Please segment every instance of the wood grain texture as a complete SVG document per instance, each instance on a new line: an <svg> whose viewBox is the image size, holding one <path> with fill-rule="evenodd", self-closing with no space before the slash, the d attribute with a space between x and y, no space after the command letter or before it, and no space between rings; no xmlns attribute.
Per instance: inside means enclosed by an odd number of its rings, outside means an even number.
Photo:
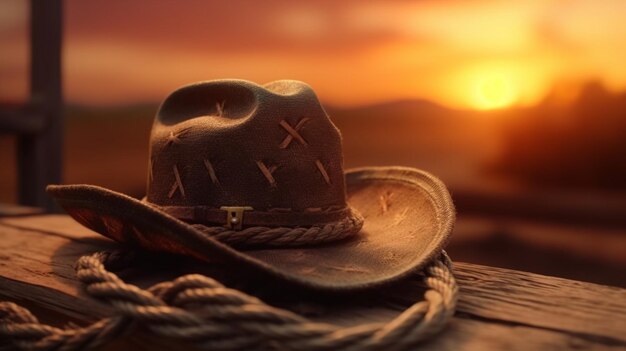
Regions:
<svg viewBox="0 0 626 351"><path fill-rule="evenodd" d="M478 350L495 349L528 350L598 349L616 350L626 348L626 290L622 289L510 270L456 262L455 273L461 287L461 296L457 314L448 327L441 335L425 344L425 348L436 350ZM0 218L0 299L15 301L26 305L44 321L59 325L67 322L86 323L109 313L107 307L84 296L74 276L73 263L82 255L116 247L116 244L84 228L65 215ZM322 297L299 295L287 299L282 288L280 292L273 291L273 286L257 287L256 292L270 303L293 310L315 320L343 325L389 320L410 304L421 298L421 291L416 281L408 281L391 287L355 296ZM163 262L155 261L123 277L142 287L184 273L190 268L183 265L174 267L164 257ZM125 349L140 350L173 348L173 343L138 332L109 345L105 349L116 350ZM207 270L191 260L192 271Z"/></svg>

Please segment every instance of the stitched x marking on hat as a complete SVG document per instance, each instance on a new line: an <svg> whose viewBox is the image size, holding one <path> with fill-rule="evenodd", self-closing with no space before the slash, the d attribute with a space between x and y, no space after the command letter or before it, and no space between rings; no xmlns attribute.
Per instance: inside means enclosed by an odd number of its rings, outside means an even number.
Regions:
<svg viewBox="0 0 626 351"><path fill-rule="evenodd" d="M218 117L222 117L224 112L224 109L225 101L220 101L222 102L216 102L216 114Z"/></svg>
<svg viewBox="0 0 626 351"><path fill-rule="evenodd" d="M192 128L188 127L179 130L175 132L174 131L170 131L166 141L165 147L169 146L173 144L181 144L182 142L180 138L188 132L188 131Z"/></svg>
<svg viewBox="0 0 626 351"><path fill-rule="evenodd" d="M326 169L320 160L316 160L316 165L318 169L323 177L326 183L329 185L331 184L331 181L327 171L326 170Z"/></svg>
<svg viewBox="0 0 626 351"><path fill-rule="evenodd" d="M218 178L217 178L215 170L212 163L208 159L204 159L204 163L206 168L209 173L209 175L213 184L219 185L220 183Z"/></svg>
<svg viewBox="0 0 626 351"><path fill-rule="evenodd" d="M182 183L178 168L175 164L173 167L173 169L175 177L175 182L174 182L168 195L169 198L172 198L177 189L179 191L183 198L185 198L185 190Z"/></svg>
<svg viewBox="0 0 626 351"><path fill-rule="evenodd" d="M279 124L286 130L288 134L279 146L282 150L289 146L293 139L295 139L303 145L308 145L307 141L302 137L299 131L311 118L303 118L296 124L295 128L288 123L284 120L281 120Z"/></svg>
<svg viewBox="0 0 626 351"><path fill-rule="evenodd" d="M276 165L269 166L269 167L265 165L265 163L261 161L256 161L257 165L259 169L266 178L269 183L272 187L276 187L276 181L274 177L273 176L274 171L278 168Z"/></svg>

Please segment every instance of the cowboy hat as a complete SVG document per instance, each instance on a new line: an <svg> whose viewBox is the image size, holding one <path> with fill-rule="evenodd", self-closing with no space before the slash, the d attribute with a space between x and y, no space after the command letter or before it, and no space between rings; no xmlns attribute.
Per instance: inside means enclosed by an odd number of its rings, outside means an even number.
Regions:
<svg viewBox="0 0 626 351"><path fill-rule="evenodd" d="M422 267L440 253L450 236L455 217L454 207L449 194L442 182L426 172L405 167L363 168L343 171L341 135L320 104L313 90L302 82L285 80L259 85L244 80L217 80L197 83L180 88L167 97L157 112L151 134L146 198L140 200L103 188L91 185L50 185L47 190L72 217L85 226L114 240L147 249L189 255L208 262L223 261L305 287L333 291L348 291L377 286L397 280Z"/></svg>

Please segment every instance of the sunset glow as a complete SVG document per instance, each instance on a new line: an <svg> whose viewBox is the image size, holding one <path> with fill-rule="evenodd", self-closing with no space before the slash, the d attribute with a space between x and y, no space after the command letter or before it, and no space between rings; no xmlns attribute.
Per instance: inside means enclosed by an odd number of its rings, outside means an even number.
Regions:
<svg viewBox="0 0 626 351"><path fill-rule="evenodd" d="M567 85L570 92L591 79L601 82L613 91L626 90L626 39L626 2L615 0L584 1L580 0L476 1L420 1L330 2L274 0L264 4L244 1L214 2L192 1L182 6L176 1L163 1L156 4L144 0L95 2L67 0L65 11L65 43L64 58L65 96L70 103L103 105L158 101L177 86L200 80L234 77L252 80L260 83L283 78L299 79L310 83L326 103L345 106L408 98L428 99L453 108L490 109L532 105L539 102L557 86ZM0 87L0 100L23 99L27 93L26 0L7 0L0 3L0 71L3 83Z"/></svg>
<svg viewBox="0 0 626 351"><path fill-rule="evenodd" d="M486 76L478 81L476 85L475 107L483 109L493 109L511 106L516 101L517 95L511 82L501 75L492 75L490 76Z"/></svg>

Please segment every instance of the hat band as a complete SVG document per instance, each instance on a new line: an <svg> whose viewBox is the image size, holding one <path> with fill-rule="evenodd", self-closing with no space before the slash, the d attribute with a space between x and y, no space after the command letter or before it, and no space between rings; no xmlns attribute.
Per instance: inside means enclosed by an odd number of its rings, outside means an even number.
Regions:
<svg viewBox="0 0 626 351"><path fill-rule="evenodd" d="M351 215L352 210L348 207L336 210L319 210L319 209L302 212L288 211L258 211L248 207L225 206L221 208L208 207L204 206L158 206L162 211L176 218L184 221L190 223L225 226L230 227L236 223L236 227L240 228L250 226L279 227L278 226L296 227L309 226L339 221Z"/></svg>

